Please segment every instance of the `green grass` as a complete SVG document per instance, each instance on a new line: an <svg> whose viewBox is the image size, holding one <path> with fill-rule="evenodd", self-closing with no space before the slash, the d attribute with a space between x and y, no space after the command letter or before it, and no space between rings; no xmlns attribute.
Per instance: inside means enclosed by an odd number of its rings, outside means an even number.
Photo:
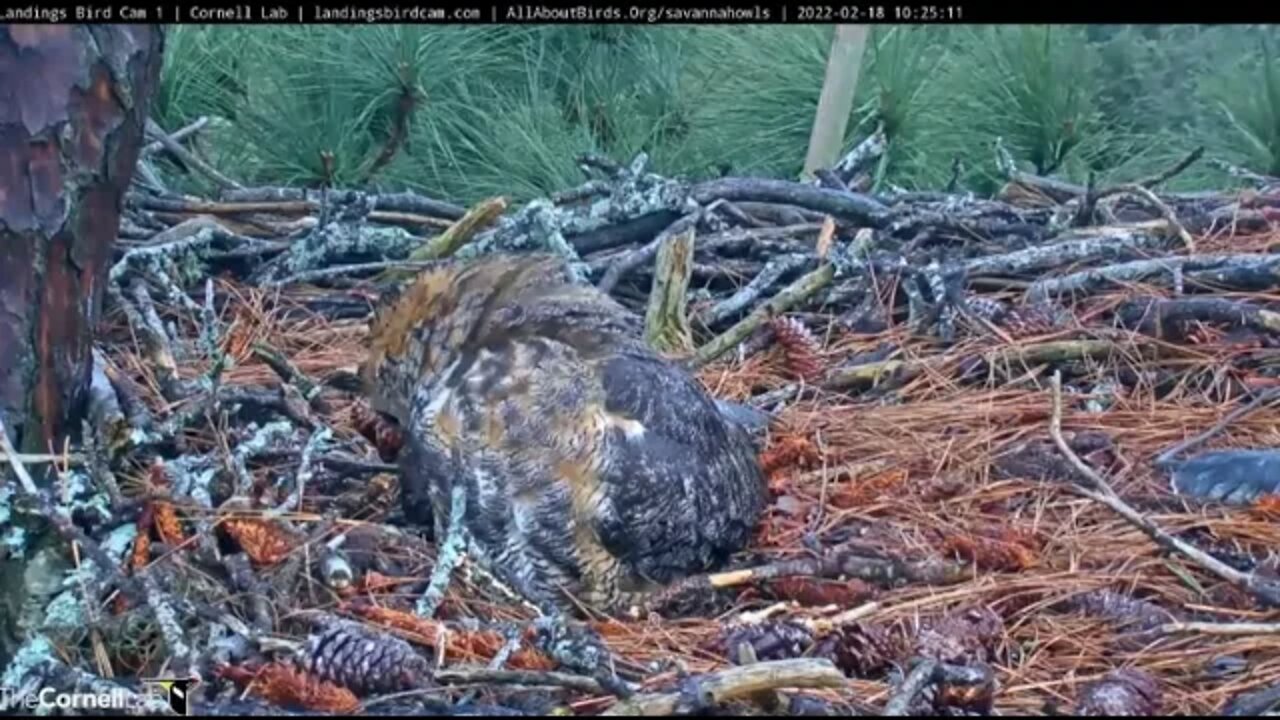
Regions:
<svg viewBox="0 0 1280 720"><path fill-rule="evenodd" d="M155 118L170 130L204 115L226 118L227 125L203 132L197 145L222 171L248 184L317 185L328 180L351 187L408 188L466 203L500 193L518 201L574 184L582 178L573 158L587 150L624 160L646 151L659 172L697 177L744 172L793 178L800 172L822 83L831 30L830 26L370 26L171 27ZM1082 181L1091 173L1116 181L1154 172L1197 145L1256 172L1280 174L1280 70L1276 57L1277 29L1264 26L1033 26L947 27L873 26L845 141L847 148L881 126L891 141L875 182L934 189L949 181L955 159L963 164L961 187L987 193L998 186L991 148L999 136L1025 170ZM200 179L166 164L160 169L177 188L207 190ZM1205 165L1177 180L1185 185L1225 182Z"/></svg>

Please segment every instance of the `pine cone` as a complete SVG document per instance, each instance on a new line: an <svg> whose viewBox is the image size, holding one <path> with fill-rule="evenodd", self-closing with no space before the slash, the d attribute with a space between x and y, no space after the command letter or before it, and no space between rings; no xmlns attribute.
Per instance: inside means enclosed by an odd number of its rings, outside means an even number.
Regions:
<svg viewBox="0 0 1280 720"><path fill-rule="evenodd" d="M988 297L974 296L966 298L965 302L969 310L974 314L994 324L999 324L1009 311L1005 303Z"/></svg>
<svg viewBox="0 0 1280 720"><path fill-rule="evenodd" d="M1033 305L1011 308L1000 323L1009 335L1016 338L1050 333L1065 327L1071 316L1057 306L1047 303L1041 303Z"/></svg>
<svg viewBox="0 0 1280 720"><path fill-rule="evenodd" d="M283 560L299 546L301 539L297 533L291 532L276 522L260 518L248 517L228 517L222 521L221 525L236 541L256 565L263 566L272 565Z"/></svg>
<svg viewBox="0 0 1280 720"><path fill-rule="evenodd" d="M807 382L814 382L824 374L825 366L820 354L820 345L806 326L797 319L789 317L776 317L770 321L770 326L778 343L784 352L788 368L795 376Z"/></svg>
<svg viewBox="0 0 1280 720"><path fill-rule="evenodd" d="M186 537L174 506L172 502L166 501L155 501L154 506L154 514L155 526L161 540L173 548L183 543Z"/></svg>
<svg viewBox="0 0 1280 720"><path fill-rule="evenodd" d="M814 656L828 658L848 677L870 679L885 671L902 656L901 643L879 624L855 622L841 627L820 639L814 650Z"/></svg>
<svg viewBox="0 0 1280 720"><path fill-rule="evenodd" d="M391 635L371 630L353 622L341 621L332 624L320 632L309 636L298 664L302 670L316 677L347 688L361 694L372 694L396 692L422 687L430 677L430 664L405 641Z"/></svg>
<svg viewBox="0 0 1280 720"><path fill-rule="evenodd" d="M1107 674L1101 679L1084 687L1079 695L1076 716L1155 716L1160 714L1162 695L1159 683L1148 673L1135 669L1121 669Z"/></svg>
<svg viewBox="0 0 1280 720"><path fill-rule="evenodd" d="M813 644L813 635L809 629L799 624L784 621L744 625L727 629L723 639L723 647L726 655L732 662L739 662L739 646L745 644L751 647L758 661L789 659L799 657Z"/></svg>
<svg viewBox="0 0 1280 720"><path fill-rule="evenodd" d="M353 413L356 430L371 443L375 446L383 462L394 462L403 444L403 437L401 429L397 423L375 411L365 403L360 403L355 406Z"/></svg>
<svg viewBox="0 0 1280 720"><path fill-rule="evenodd" d="M916 644L916 654L954 665L991 662L996 645L1004 631L1003 621L997 614L985 607L972 607L947 615L935 624L919 633Z"/></svg>
<svg viewBox="0 0 1280 720"><path fill-rule="evenodd" d="M1066 608L1078 611L1089 617L1103 618L1122 627L1136 626L1136 630L1145 631L1152 630L1177 619L1175 614L1149 601L1143 600L1108 589L1101 589L1074 597L1063 604Z"/></svg>

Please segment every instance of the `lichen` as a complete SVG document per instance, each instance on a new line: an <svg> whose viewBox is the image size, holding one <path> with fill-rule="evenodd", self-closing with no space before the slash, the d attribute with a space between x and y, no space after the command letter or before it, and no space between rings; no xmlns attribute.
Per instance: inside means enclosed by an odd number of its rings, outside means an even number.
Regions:
<svg viewBox="0 0 1280 720"><path fill-rule="evenodd" d="M47 631L60 630L72 630L85 627L84 608L82 595L84 587L92 587L96 578L101 577L101 571L92 559L87 557L82 559L79 569L66 574L61 584L63 590L46 607L40 628ZM117 564L122 563L125 553L136 536L138 530L133 522L116 527L100 544L101 549Z"/></svg>
<svg viewBox="0 0 1280 720"><path fill-rule="evenodd" d="M110 498L103 492L95 490L85 474L78 472L74 472L66 475L69 499L67 506L68 511L73 517L95 513L103 523L111 520Z"/></svg>
<svg viewBox="0 0 1280 720"><path fill-rule="evenodd" d="M19 648L0 679L0 687L20 692L35 678L39 681L41 667L56 663L53 646L46 636L37 634L32 637Z"/></svg>

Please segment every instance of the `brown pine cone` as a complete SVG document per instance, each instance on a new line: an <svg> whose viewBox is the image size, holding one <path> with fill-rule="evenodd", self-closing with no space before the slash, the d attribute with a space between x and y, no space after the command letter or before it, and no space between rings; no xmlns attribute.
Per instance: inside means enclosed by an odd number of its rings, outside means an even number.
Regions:
<svg viewBox="0 0 1280 720"><path fill-rule="evenodd" d="M359 403L354 407L353 414L357 432L375 446L383 462L391 463L395 461L403 444L403 436L400 426L393 420L375 411L365 403Z"/></svg>
<svg viewBox="0 0 1280 720"><path fill-rule="evenodd" d="M1065 327L1070 318L1069 314L1060 308L1049 303L1039 303L1033 305L1011 308L1001 321L1002 325L1012 337L1023 337L1050 333Z"/></svg>
<svg viewBox="0 0 1280 720"><path fill-rule="evenodd" d="M430 664L405 641L391 635L366 628L356 623L343 621L335 623L309 637L299 661L300 668L319 678L348 688L360 694L371 694L395 692L424 687L430 680Z"/></svg>
<svg viewBox="0 0 1280 720"><path fill-rule="evenodd" d="M924 629L917 635L915 653L921 656L956 665L965 665L990 662L1004 629L1003 619L987 607L975 606L953 612L941 618Z"/></svg>
<svg viewBox="0 0 1280 720"><path fill-rule="evenodd" d="M739 662L738 647L744 643L752 648L757 660L763 661L789 659L802 656L813 643L813 636L810 630L801 625L784 621L744 625L727 629L722 642L725 654L732 662Z"/></svg>
<svg viewBox="0 0 1280 720"><path fill-rule="evenodd" d="M879 624L858 622L842 626L819 640L814 651L815 656L828 658L843 672L850 677L870 679L885 671L903 655L901 643Z"/></svg>
<svg viewBox="0 0 1280 720"><path fill-rule="evenodd" d="M1135 669L1121 669L1107 674L1103 678L1084 687L1080 693L1076 716L1154 716L1160 714L1162 702L1162 692L1159 683L1148 673Z"/></svg>
<svg viewBox="0 0 1280 720"><path fill-rule="evenodd" d="M807 382L817 381L824 373L825 365L820 353L820 345L807 327L798 319L790 317L778 317L770 320L770 326L779 345L783 350L789 370L797 377Z"/></svg>
<svg viewBox="0 0 1280 720"><path fill-rule="evenodd" d="M995 324L1000 323L1009 310L1005 303L991 298L979 296L967 297L965 302L969 310L975 315Z"/></svg>

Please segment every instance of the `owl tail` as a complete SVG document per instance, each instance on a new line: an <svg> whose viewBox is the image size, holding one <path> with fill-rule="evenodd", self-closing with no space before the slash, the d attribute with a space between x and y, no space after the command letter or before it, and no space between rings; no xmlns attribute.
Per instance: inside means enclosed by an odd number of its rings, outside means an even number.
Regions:
<svg viewBox="0 0 1280 720"><path fill-rule="evenodd" d="M750 406L725 400L717 399L716 403L721 415L728 420L742 427L752 435L757 436L765 431L772 418L769 414Z"/></svg>
<svg viewBox="0 0 1280 720"><path fill-rule="evenodd" d="M1280 449L1229 449L1205 452L1188 459L1170 462L1172 490L1179 494L1237 505L1250 504L1263 495L1280 493Z"/></svg>

